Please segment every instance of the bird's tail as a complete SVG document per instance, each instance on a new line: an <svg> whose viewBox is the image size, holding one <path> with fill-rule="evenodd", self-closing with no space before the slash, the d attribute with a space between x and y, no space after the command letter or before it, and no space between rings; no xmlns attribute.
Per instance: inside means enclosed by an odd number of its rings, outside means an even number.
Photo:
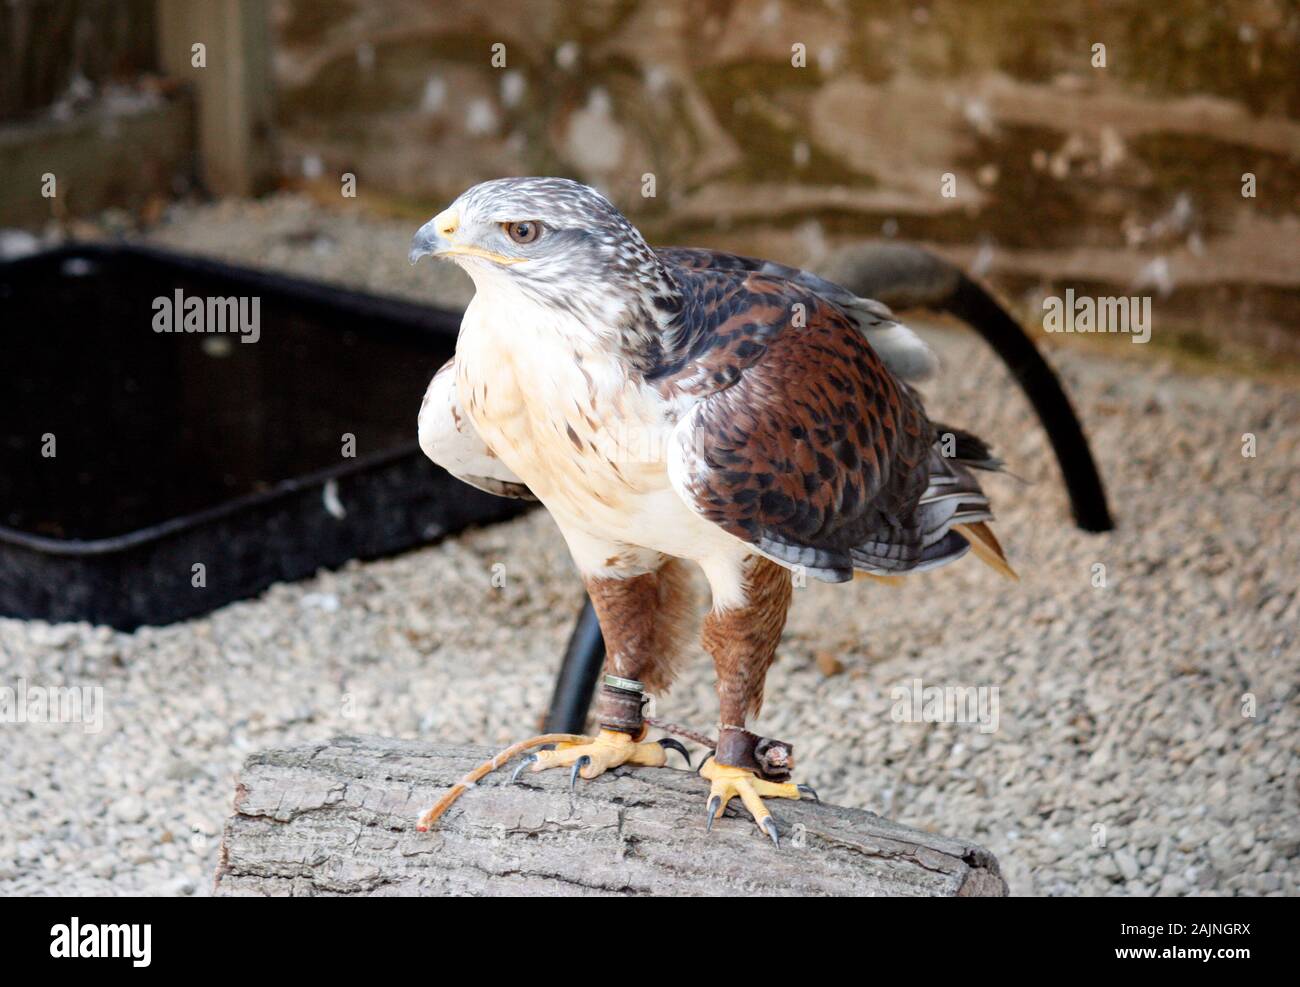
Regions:
<svg viewBox="0 0 1300 987"><path fill-rule="evenodd" d="M978 559L1008 578L1019 581L1018 575L1010 565L1003 549L988 523L992 518L990 504L969 470L1002 471L1003 461L995 456L984 441L970 432L935 422L936 441L931 460L931 487L921 501L923 508L956 498L961 504L947 522L949 529L964 539Z"/></svg>
<svg viewBox="0 0 1300 987"><path fill-rule="evenodd" d="M1015 570L1011 567L999 542L992 530L986 522L953 525L953 529L962 535L969 544L976 557L999 573L1014 581L1019 581L1019 577Z"/></svg>
<svg viewBox="0 0 1300 987"><path fill-rule="evenodd" d="M911 523L877 530L871 538L850 550L856 573L890 582L903 573L927 571L948 564L973 551L976 557L1009 578L1018 579L989 524L993 519L990 503L971 470L1001 471L1002 464L982 440L968 432L935 423L936 437L929 454L929 484L918 502Z"/></svg>

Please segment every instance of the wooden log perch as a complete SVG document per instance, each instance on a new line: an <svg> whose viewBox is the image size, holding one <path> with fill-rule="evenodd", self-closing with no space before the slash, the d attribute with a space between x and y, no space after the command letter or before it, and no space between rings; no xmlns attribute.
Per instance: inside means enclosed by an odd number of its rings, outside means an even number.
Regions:
<svg viewBox="0 0 1300 987"><path fill-rule="evenodd" d="M524 772L516 785L507 784L513 766L497 771L464 794L429 833L416 832L416 818L457 780L495 752L483 748L438 746L373 737L340 737L326 743L265 751L248 757L238 783L233 816L226 825L214 889L218 895L843 895L998 896L1008 893L995 857L971 843L907 828L865 811L803 801L772 800L768 803L783 833L781 850L774 848L735 802L707 835L704 826L707 783L693 772L670 768L619 768L569 791L569 771Z"/></svg>

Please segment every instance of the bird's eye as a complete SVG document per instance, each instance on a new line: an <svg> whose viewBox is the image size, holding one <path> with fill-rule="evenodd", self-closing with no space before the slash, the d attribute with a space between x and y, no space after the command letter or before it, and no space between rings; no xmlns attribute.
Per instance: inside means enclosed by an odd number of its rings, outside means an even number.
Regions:
<svg viewBox="0 0 1300 987"><path fill-rule="evenodd" d="M527 244L536 241L541 233L541 224L535 221L519 221L503 224L507 234L512 241L519 244Z"/></svg>

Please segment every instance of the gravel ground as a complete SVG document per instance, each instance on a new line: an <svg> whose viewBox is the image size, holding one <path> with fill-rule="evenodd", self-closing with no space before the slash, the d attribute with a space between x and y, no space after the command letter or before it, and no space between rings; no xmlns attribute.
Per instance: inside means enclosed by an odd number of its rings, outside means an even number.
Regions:
<svg viewBox="0 0 1300 987"><path fill-rule="evenodd" d="M1075 530L1043 436L996 362L970 334L930 331L947 369L927 391L930 411L988 437L1024 482L992 478L999 533L1023 579L1015 585L972 562L909 580L898 589L868 582L800 587L759 730L795 743L803 777L829 801L868 808L915 826L978 841L997 854L1014 894L1296 894L1300 871L1300 754L1296 746L1300 547L1292 511L1300 496L1300 397L1292 386L1178 373L1159 361L1110 360L1104 350L1055 349L1052 355L1090 428L1121 526L1113 535L1088 535ZM0 894L207 894L240 760L256 749L356 732L502 745L534 730L581 593L554 524L538 513L390 560L349 566L178 625L124 634L105 628L0 619L1 685L102 687L103 729L89 733L79 725L6 725L0 758ZM304 199L267 202L176 211L157 239L417 297L456 297L463 284L417 280L403 258L411 225L319 215ZM894 690L920 677L926 686L997 688L997 730L970 723L896 723ZM716 718L710 666L701 654L657 709L672 720L705 727ZM1257 435L1257 457L1242 457L1244 432ZM505 565L505 586L493 587L495 564Z"/></svg>

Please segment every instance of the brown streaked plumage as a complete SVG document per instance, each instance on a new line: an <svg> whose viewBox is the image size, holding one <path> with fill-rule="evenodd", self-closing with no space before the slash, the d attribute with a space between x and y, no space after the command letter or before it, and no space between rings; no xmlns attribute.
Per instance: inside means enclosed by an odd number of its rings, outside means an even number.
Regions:
<svg viewBox="0 0 1300 987"><path fill-rule="evenodd" d="M706 272L683 280L686 286L729 314L711 333L710 346L661 383L667 393L686 393L698 399L681 446L684 489L698 513L779 561L801 565L820 578L849 579L854 568L885 572L911 568L923 558L925 546L912 514L929 478L924 468L935 436L914 392L889 374L871 347L840 310L793 283L761 275Z"/></svg>
<svg viewBox="0 0 1300 987"><path fill-rule="evenodd" d="M688 647L697 622L695 609L697 605L690 571L681 560L665 557L654 571L623 578L586 577L585 583L607 644L606 670L618 676L641 681L650 693L666 690L674 678L676 664ZM616 569L619 559L606 560Z"/></svg>
<svg viewBox="0 0 1300 987"><path fill-rule="evenodd" d="M715 608L705 617L702 634L703 647L714 659L720 708L720 726L744 726L747 718L758 715L763 705L765 677L774 659L785 623L792 592L791 574L787 569L759 556L752 556L744 571L744 603L734 607Z"/></svg>
<svg viewBox="0 0 1300 987"><path fill-rule="evenodd" d="M791 599L791 569L834 583L862 573L885 578L947 564L970 549L1001 571L1010 571L989 527L992 511L971 470L999 466L981 439L929 420L911 384L935 369L929 349L882 306L803 271L734 255L691 249L653 250L603 196L577 183L554 179L505 179L476 186L418 232L412 252L449 255L469 271L478 289L462 323L454 371L436 376L420 418L421 444L433 459L469 482L539 499L553 515L584 577L605 634L609 673L666 691L693 611L683 560L698 563L713 593L701 640L714 661L725 742L704 774L713 782L710 819L738 795L774 840L775 827L760 797L799 797L798 787L771 776L753 754L763 743L743 728L759 708ZM598 738L538 755L533 769L570 764L586 778L617 764L663 764L662 754L631 737L637 694L633 687ZM507 231L522 222L538 233L526 243L512 242Z"/></svg>

